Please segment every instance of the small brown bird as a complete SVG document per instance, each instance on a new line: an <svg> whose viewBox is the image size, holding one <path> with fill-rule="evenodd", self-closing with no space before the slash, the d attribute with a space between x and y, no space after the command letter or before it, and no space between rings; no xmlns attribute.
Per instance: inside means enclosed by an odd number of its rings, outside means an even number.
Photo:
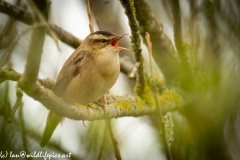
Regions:
<svg viewBox="0 0 240 160"><path fill-rule="evenodd" d="M119 75L120 70L119 55L119 50L124 50L127 48L119 47L117 43L124 35L118 36L110 32L106 31L96 31L86 37L82 43L68 59L65 63L60 72L58 76L55 84L53 88L53 92L67 102L71 104L80 103L78 104L86 105L99 99L113 86L117 79ZM45 129L40 143L41 147L45 146L48 142L58 124L62 121L63 117L59 116L50 110L47 120Z"/></svg>

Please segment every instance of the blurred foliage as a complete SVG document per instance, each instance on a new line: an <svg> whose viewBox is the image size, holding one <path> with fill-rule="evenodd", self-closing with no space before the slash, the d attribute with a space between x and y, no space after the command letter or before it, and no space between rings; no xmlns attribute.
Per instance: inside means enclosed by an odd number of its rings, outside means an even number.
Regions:
<svg viewBox="0 0 240 160"><path fill-rule="evenodd" d="M170 1L166 0L153 1L135 0L136 16L140 26L140 33L145 44L145 31L149 32L151 36L153 45L153 56L155 61L165 77L165 81L158 77L161 85L159 91L162 96L160 100L161 105L166 106L169 99L179 103L176 109L171 113L166 114L165 120L168 142L170 144L172 159L183 160L188 160L239 159L240 155L239 151L240 145L240 129L239 131L240 115L239 105L240 99L240 86L239 88L240 76L239 72L240 66L240 2L236 0L204 0L198 1L190 0L178 1L180 5L180 12L171 9L176 2L175 0ZM61 153L66 153L71 152L56 142L52 142L45 148L40 148L39 143L40 139L40 135L39 131L34 131L29 128L25 113L22 118L16 113L14 120L11 124L7 123L8 118L15 100L14 94L9 93L11 87L16 84L5 82L0 85L0 151L13 151L16 153L28 148L29 152L46 150ZM97 159L101 147L104 143L103 159L114 159L114 153L109 134L106 130L104 121L98 121L94 122L90 122L86 132L79 132L79 143L84 150L79 151L79 155L72 155L71 159L78 159L84 157L83 159ZM0 26L0 64L1 68L6 68L21 62L17 62L13 60L14 54L18 54L24 59L24 55L13 50L17 47L25 47L29 45L22 41L18 42L13 40L23 31L30 28L13 19L7 17L7 21ZM123 10L121 5L111 0L91 0L92 10L95 20L99 28L105 30L110 30L119 34L124 32L128 29L123 22L121 17ZM148 84L145 88L144 101L151 105L155 105L152 93L156 91L152 86L150 78L145 79ZM153 130L159 130L158 122L156 117L148 117L150 122L149 125ZM20 6L32 14L32 10L26 1L16 1L15 5ZM174 35L173 31L182 33L176 34L181 36L182 40L174 41ZM38 5L44 8L46 1L35 0ZM21 38L27 41L30 35L21 35ZM128 41L122 42L124 46L131 46ZM161 137L157 137L159 144L163 143ZM175 21L179 14L181 22ZM180 24L182 27L174 26L174 22ZM177 43L181 43L180 47L176 48ZM133 54L129 56L134 60ZM140 98L139 105L143 103ZM81 1L81 6L86 4ZM3 13L0 17L6 17Z"/></svg>

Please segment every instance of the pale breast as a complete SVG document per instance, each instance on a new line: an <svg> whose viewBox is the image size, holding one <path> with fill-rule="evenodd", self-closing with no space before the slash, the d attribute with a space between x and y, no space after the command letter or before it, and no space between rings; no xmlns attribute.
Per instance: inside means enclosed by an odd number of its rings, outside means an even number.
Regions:
<svg viewBox="0 0 240 160"><path fill-rule="evenodd" d="M120 58L117 58L113 61L99 61L103 63L88 64L87 66L81 68L81 70L79 74L71 80L64 93L63 98L65 100L70 103L79 103L85 105L89 103L93 102L97 100L107 92L115 83L119 75L120 70L119 59Z"/></svg>

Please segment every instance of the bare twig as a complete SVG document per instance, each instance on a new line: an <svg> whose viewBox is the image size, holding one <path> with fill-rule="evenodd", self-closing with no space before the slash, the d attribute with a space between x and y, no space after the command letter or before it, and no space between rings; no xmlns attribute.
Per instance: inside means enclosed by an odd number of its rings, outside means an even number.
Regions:
<svg viewBox="0 0 240 160"><path fill-rule="evenodd" d="M7 48L4 54L5 55L2 55L0 62L0 68L4 67L2 66L4 65L10 61L10 58L13 52L12 52L16 44L16 42L13 42L14 36L15 38L16 31L13 29L16 23L15 19L8 19L7 23L6 24L2 30L1 30L2 32L0 34L1 39L3 39L3 37L9 37L6 39L9 39L7 45L5 44L6 46L3 46L5 47ZM17 0L15 5L20 5L20 0ZM4 45L1 41L0 44L0 48L2 47L4 47L1 45Z"/></svg>
<svg viewBox="0 0 240 160"><path fill-rule="evenodd" d="M163 142L163 144L165 151L167 159L168 160L172 160L171 152L170 150L170 146L168 144L166 135L165 124L163 118L162 112L160 108L159 100L158 89L156 89L156 91L154 95L154 96L156 103L156 107L158 118L159 123L160 127L160 131L159 133L162 138Z"/></svg>
<svg viewBox="0 0 240 160"><path fill-rule="evenodd" d="M5 87L4 90L5 91L3 99L3 101L4 99L3 104L5 104L2 111L0 111L0 115L1 113L4 117L4 125L8 123L5 123L5 118L8 122L9 116L11 113L11 106L9 98L9 82L7 82L5 86L3 87Z"/></svg>
<svg viewBox="0 0 240 160"><path fill-rule="evenodd" d="M152 37L151 39L153 47L152 49L153 53L153 57L158 66L163 74L168 84L175 81L180 76L180 72L178 72L180 63L179 62L178 55L173 46L171 41L168 36L164 33L163 26L159 23L158 22L154 16L146 0L137 0L135 1L134 2L134 6L136 10L136 16L139 23L139 25L140 33L144 41L142 42L146 43L145 37L145 33L148 32Z"/></svg>
<svg viewBox="0 0 240 160"><path fill-rule="evenodd" d="M24 151L28 154L29 154L29 152L27 144L27 141L26 134L27 136L25 124L24 121L24 120L23 116L24 118L23 111L23 104L22 101L19 107L19 111L18 112L21 129L22 140L23 146ZM30 160L33 158L31 157L29 157Z"/></svg>
<svg viewBox="0 0 240 160"><path fill-rule="evenodd" d="M32 34L27 58L27 62L25 67L25 71L22 77L19 81L18 86L19 84L20 88L26 92L31 92L33 91L36 84L37 79L40 65L42 53L42 49L44 44L46 27L39 27L34 29ZM47 11L49 6L48 5L44 7L43 10ZM28 1L31 2L31 0Z"/></svg>
<svg viewBox="0 0 240 160"><path fill-rule="evenodd" d="M19 88L16 90L17 101L16 99L16 101L13 108L12 107L11 113L8 120L8 123L11 123L14 116L16 112L16 111L21 104L22 103L21 100L22 102L22 97L23 95Z"/></svg>
<svg viewBox="0 0 240 160"><path fill-rule="evenodd" d="M152 57L152 42L150 40L150 36L148 32L146 32L146 36L145 36L147 43L148 51L149 55L150 69L151 77L153 77L153 72Z"/></svg>
<svg viewBox="0 0 240 160"><path fill-rule="evenodd" d="M183 51L182 48L183 50L182 35L182 29L181 16L179 0L172 0L172 12L173 16L174 20L173 18L174 33L174 37L175 45L179 55L180 55L182 59L183 58L183 54L182 56Z"/></svg>
<svg viewBox="0 0 240 160"><path fill-rule="evenodd" d="M13 18L22 22L29 25L33 25L35 21L32 14L28 12L17 6L12 5L2 0L0 0L0 12L8 15ZM50 28L56 33L56 37L57 37L63 42L73 47L73 48L77 48L80 45L81 41L68 32L57 26L53 24L49 24ZM47 29L47 34L52 35Z"/></svg>
<svg viewBox="0 0 240 160"><path fill-rule="evenodd" d="M25 69L25 71L22 78L19 82L19 86L26 92L31 92L32 89L36 82L39 70L41 59L42 52L42 48L44 43L45 35L45 29L44 27L41 27L34 29L31 39L29 47L29 50L27 58L27 63Z"/></svg>
<svg viewBox="0 0 240 160"><path fill-rule="evenodd" d="M164 149L166 150L166 154L167 160L171 160L172 159L170 150L169 146L167 142L167 138L165 128L165 124L163 119L162 110L160 108L159 101L158 96L159 98L159 90L156 86L155 89L154 96L156 103L156 107L158 118L159 123L160 127L160 132L159 132L161 139L162 137ZM146 37L147 45L149 53L149 57L151 73L151 78L155 78L153 76L153 67L151 62L152 58L152 53L151 55L152 48L152 44L150 40L150 36L147 31L146 33Z"/></svg>
<svg viewBox="0 0 240 160"><path fill-rule="evenodd" d="M122 158L121 157L120 150L118 144L118 142L114 135L111 125L111 120L109 119L107 120L106 121L106 125L110 134L110 137L114 147L115 156L117 160L121 160Z"/></svg>
<svg viewBox="0 0 240 160"><path fill-rule="evenodd" d="M12 51L19 41L20 38L29 32L37 28L42 27L46 27L46 25L44 24L37 24L39 25L35 25L30 28L28 28L24 30L17 34L18 35L14 37L11 41L10 46L6 49L5 53L6 52L3 57L0 61L0 66L5 65L3 64L9 61L6 59L9 59L12 53Z"/></svg>
<svg viewBox="0 0 240 160"><path fill-rule="evenodd" d="M181 13L179 0L172 0L172 12L173 18L174 36L175 45L179 56L180 56L181 64L179 72L181 72L182 76L181 77L180 85L182 89L190 91L188 90L190 90L195 87L192 87L193 83L194 76L192 73L189 62L187 53L186 46L184 46L182 34L182 28ZM186 84L187 81L187 86Z"/></svg>
<svg viewBox="0 0 240 160"><path fill-rule="evenodd" d="M28 2L31 6L33 10L36 14L38 18L40 23L44 25L47 29L47 31L51 37L52 37L58 48L59 48L58 39L57 35L55 34L49 25L46 19L48 17L45 17L41 11L40 11L36 5L32 0L28 0Z"/></svg>
<svg viewBox="0 0 240 160"><path fill-rule="evenodd" d="M106 124L105 124L107 129L108 129L110 136L114 149L115 156L117 160L121 160L122 159L121 157L120 150L118 144L118 142L114 135L113 130L111 126L111 119L106 118ZM104 104L107 105L108 103L106 96L106 94L105 94L102 99L103 99ZM104 108L105 110L105 107Z"/></svg>
<svg viewBox="0 0 240 160"><path fill-rule="evenodd" d="M5 81L7 80L18 81L23 75L19 73L12 69L7 69L9 70L0 70L0 84ZM46 88L50 89L51 90L54 85L54 81L48 78L44 79L41 79L39 78L37 79L40 84Z"/></svg>
<svg viewBox="0 0 240 160"><path fill-rule="evenodd" d="M101 160L102 159L103 151L104 148L106 143L107 134L107 130L106 127L107 129L106 123L104 128L103 132L104 131L102 144L101 145L98 157L98 160Z"/></svg>
<svg viewBox="0 0 240 160"><path fill-rule="evenodd" d="M140 62L136 62L129 76L129 78L134 78L138 69L139 65L140 67Z"/></svg>
<svg viewBox="0 0 240 160"><path fill-rule="evenodd" d="M90 33L93 33L94 31L94 26L91 13L90 0L86 0L87 14L88 12L89 25Z"/></svg>

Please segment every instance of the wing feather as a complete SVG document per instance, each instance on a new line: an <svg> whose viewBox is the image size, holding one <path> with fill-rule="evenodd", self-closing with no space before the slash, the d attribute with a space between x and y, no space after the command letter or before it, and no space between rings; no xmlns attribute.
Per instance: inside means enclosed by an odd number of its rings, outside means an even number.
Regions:
<svg viewBox="0 0 240 160"><path fill-rule="evenodd" d="M83 60L86 53L87 53L86 51L76 50L69 58L65 63L59 74L55 84L53 88L53 91L56 95L61 97L61 93L63 93L67 86L70 82L76 75L80 73L81 68L80 68L82 60Z"/></svg>

